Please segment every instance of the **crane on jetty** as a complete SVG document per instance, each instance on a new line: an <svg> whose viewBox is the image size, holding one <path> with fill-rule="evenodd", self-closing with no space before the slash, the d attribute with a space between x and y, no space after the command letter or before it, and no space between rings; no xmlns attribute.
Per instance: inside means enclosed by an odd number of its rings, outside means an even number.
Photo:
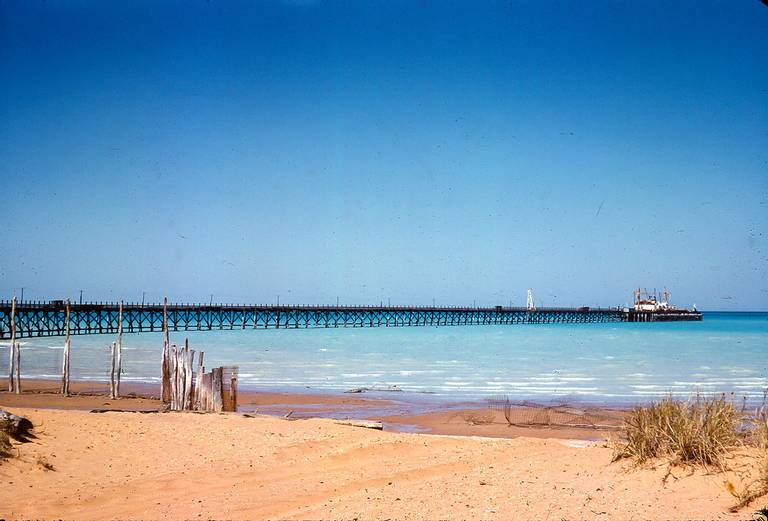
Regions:
<svg viewBox="0 0 768 521"><path fill-rule="evenodd" d="M527 292L527 298L526 307L529 311L533 311L536 309L533 297L532 289L528 289Z"/></svg>

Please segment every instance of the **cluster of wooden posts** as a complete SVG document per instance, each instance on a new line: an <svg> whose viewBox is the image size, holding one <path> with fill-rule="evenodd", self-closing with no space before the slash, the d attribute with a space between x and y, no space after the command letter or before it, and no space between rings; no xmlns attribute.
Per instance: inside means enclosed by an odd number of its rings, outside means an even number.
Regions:
<svg viewBox="0 0 768 521"><path fill-rule="evenodd" d="M236 411L237 405L237 368L230 368L230 382L224 382L224 367L215 368L207 374L203 366L204 352L200 351L198 356L197 371L193 373L195 351L190 349L187 338L183 348L179 349L175 344L170 344L167 311L167 299L164 299L163 322L164 344L162 360L161 399L170 409L176 411L191 410L207 412Z"/></svg>
<svg viewBox="0 0 768 521"><path fill-rule="evenodd" d="M171 344L170 348L164 357L161 395L163 403L167 405L170 410L177 411L194 411L211 412L236 411L237 405L237 367L217 367L206 373L203 364L204 352L199 352L196 372L192 369L195 362L195 351L189 348L188 340L185 340L184 348L177 348L176 344Z"/></svg>
<svg viewBox="0 0 768 521"><path fill-rule="evenodd" d="M191 410L209 412L235 411L237 407L237 367L219 367L206 374L203 365L204 352L199 352L197 371L193 371L195 351L189 348L188 339L182 349L170 343L167 313L167 297L164 301L163 320L164 345L162 359L161 402L173 411ZM120 397L120 384L122 369L122 332L123 304L121 300L119 309L117 341L111 343L110 388L110 398L115 399ZM20 364L21 366L20 345L15 339L15 323L16 297L12 301L10 326L11 332L8 391L21 394ZM67 397L70 393L70 303L68 299L66 303L65 340L62 364L62 378L60 392Z"/></svg>

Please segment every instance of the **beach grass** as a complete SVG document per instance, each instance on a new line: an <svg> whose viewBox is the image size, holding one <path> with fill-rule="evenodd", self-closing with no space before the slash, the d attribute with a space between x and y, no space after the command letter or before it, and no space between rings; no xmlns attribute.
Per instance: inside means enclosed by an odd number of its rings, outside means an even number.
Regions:
<svg viewBox="0 0 768 521"><path fill-rule="evenodd" d="M708 397L697 395L685 401L669 398L633 409L625 420L624 429L625 441L617 443L615 447L614 460L625 458L632 458L640 464L659 458L668 458L672 464L699 464L706 467L711 466L723 467L723 458L729 450L739 445L740 441L738 429L740 415L732 402L723 395Z"/></svg>
<svg viewBox="0 0 768 521"><path fill-rule="evenodd" d="M765 403L751 415L739 410L725 394L714 396L695 395L688 400L676 400L670 397L632 410L625 420L623 430L624 440L614 444L614 461L624 458L632 458L638 465L654 460L665 459L672 465L699 465L706 468L714 467L720 471L726 471L725 459L737 449L747 447L757 453L756 465L757 477L739 488L728 479L725 483L726 490L736 498L736 502L730 509L735 512L768 493L768 407Z"/></svg>

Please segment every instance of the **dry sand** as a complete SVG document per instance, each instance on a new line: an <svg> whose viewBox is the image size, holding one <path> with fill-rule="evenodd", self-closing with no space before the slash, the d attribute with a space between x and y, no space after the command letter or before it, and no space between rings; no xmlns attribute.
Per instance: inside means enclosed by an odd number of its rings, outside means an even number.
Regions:
<svg viewBox="0 0 768 521"><path fill-rule="evenodd" d="M246 417L235 413L220 414L108 412L96 414L85 411L13 406L14 396L0 392L0 407L32 419L39 439L15 447L18 456L0 464L0 519L533 519L746 519L748 515L727 513L733 499L722 486L726 475L678 470L663 484L666 467L634 469L627 463L611 463L611 449L603 442L518 437L509 439L386 432L338 425L327 419L287 420L269 416ZM85 396L62 400L93 400L130 409L129 401L148 406L154 400L140 399L108 400ZM51 395L26 394L21 397L45 401ZM732 464L746 472L748 462L742 458ZM355 397L336 397L340 400L366 400ZM43 468L45 461L53 466L53 471Z"/></svg>

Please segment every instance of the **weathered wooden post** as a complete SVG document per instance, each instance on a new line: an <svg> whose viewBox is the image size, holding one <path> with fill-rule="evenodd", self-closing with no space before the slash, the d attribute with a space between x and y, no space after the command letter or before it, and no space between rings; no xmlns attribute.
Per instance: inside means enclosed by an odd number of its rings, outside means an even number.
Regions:
<svg viewBox="0 0 768 521"><path fill-rule="evenodd" d="M184 406L183 407L184 410L191 410L193 403L193 367L195 351L188 348L188 339L185 340L186 347L185 374Z"/></svg>
<svg viewBox="0 0 768 521"><path fill-rule="evenodd" d="M65 341L62 365L62 384L61 391L64 396L69 396L69 391L70 375L69 371L70 367L70 363L69 359L70 355L70 300L68 299L66 303Z"/></svg>
<svg viewBox="0 0 768 521"><path fill-rule="evenodd" d="M177 380L178 369L177 367L178 361L176 344L171 344L171 347L169 361L169 378L170 384L169 388L170 394L169 399L171 410L176 410Z"/></svg>
<svg viewBox="0 0 768 521"><path fill-rule="evenodd" d="M184 361L184 348L178 348L176 352L176 362L174 375L175 379L175 394L174 401L176 410L181 410L183 400L184 378L184 369L183 365Z"/></svg>
<svg viewBox="0 0 768 521"><path fill-rule="evenodd" d="M9 352L9 373L8 392L14 392L14 374L15 352L15 321L16 301L16 297L13 295L12 301L10 321L10 332L11 334Z"/></svg>
<svg viewBox="0 0 768 521"><path fill-rule="evenodd" d="M17 342L15 344L15 394L21 394L20 365L21 367L20 344L21 343Z"/></svg>
<svg viewBox="0 0 768 521"><path fill-rule="evenodd" d="M117 347L116 358L116 377L114 398L120 398L120 386L122 362L122 332L123 328L122 324L123 320L123 302L121 299L119 306Z"/></svg>
<svg viewBox="0 0 768 521"><path fill-rule="evenodd" d="M212 396L211 409L215 412L223 412L223 407L222 391L223 385L223 367L219 367L212 370Z"/></svg>
<svg viewBox="0 0 768 521"><path fill-rule="evenodd" d="M14 391L14 382L15 366L14 368L15 360L15 342L11 342L9 349L9 366L8 389L9 393Z"/></svg>
<svg viewBox="0 0 768 521"><path fill-rule="evenodd" d="M188 349L188 345L185 344L185 347L178 349L176 353L175 382L175 387L176 391L175 396L175 410L183 410L184 398L186 372L185 364L186 360L186 353Z"/></svg>
<svg viewBox="0 0 768 521"><path fill-rule="evenodd" d="M164 342L162 358L161 392L161 402L168 405L171 401L171 387L170 368L169 351L170 347L168 326L167 305L167 297L164 297L163 314L163 324Z"/></svg>
<svg viewBox="0 0 768 521"><path fill-rule="evenodd" d="M194 399L193 408L195 410L200 410L202 406L203 386L204 386L203 382L204 368L203 362L204 356L204 352L200 351L198 355L198 368L197 373L195 379Z"/></svg>
<svg viewBox="0 0 768 521"><path fill-rule="evenodd" d="M229 410L236 412L237 410L237 372L234 370L230 378L230 394L231 404Z"/></svg>
<svg viewBox="0 0 768 521"><path fill-rule="evenodd" d="M205 411L209 410L210 404L210 390L211 383L212 373L203 373L200 382L200 405L199 410Z"/></svg>
<svg viewBox="0 0 768 521"><path fill-rule="evenodd" d="M115 398L115 380L116 358L116 342L113 341L111 344L111 349L110 384L110 398L113 399Z"/></svg>
<svg viewBox="0 0 768 521"><path fill-rule="evenodd" d="M188 346L185 341L185 347L178 352L179 361L178 370L178 383L179 381L178 390L177 405L179 410L183 410L184 408L186 384L186 365L188 349Z"/></svg>

